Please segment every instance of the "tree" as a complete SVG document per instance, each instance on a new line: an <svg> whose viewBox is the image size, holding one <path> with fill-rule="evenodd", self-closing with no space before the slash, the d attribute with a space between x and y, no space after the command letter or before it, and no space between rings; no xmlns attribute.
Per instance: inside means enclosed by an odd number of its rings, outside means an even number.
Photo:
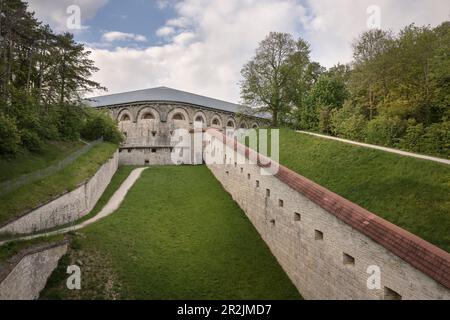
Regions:
<svg viewBox="0 0 450 320"><path fill-rule="evenodd" d="M28 9L25 1L19 0L0 0L0 112L2 124L12 137L0 137L0 154L11 153L20 146L33 151L38 151L42 141L48 139L67 139L71 140L79 138L85 116L81 102L81 97L87 92L97 89L105 89L90 79L93 73L97 71L93 61L89 59L90 52L86 50L82 44L77 44L71 34L55 34L49 26L42 25Z"/></svg>
<svg viewBox="0 0 450 320"><path fill-rule="evenodd" d="M294 87L298 90L303 90L299 87L296 87L292 82L301 82L301 78L297 75L302 72L306 60L308 60L309 49L307 43L302 40L295 41L291 34L283 33L271 32L259 45L252 60L245 64L241 72L244 80L241 83L241 95L245 104L252 107L257 107L259 112L269 112L272 117L272 126L278 126L279 120L289 112L292 106L293 91Z"/></svg>

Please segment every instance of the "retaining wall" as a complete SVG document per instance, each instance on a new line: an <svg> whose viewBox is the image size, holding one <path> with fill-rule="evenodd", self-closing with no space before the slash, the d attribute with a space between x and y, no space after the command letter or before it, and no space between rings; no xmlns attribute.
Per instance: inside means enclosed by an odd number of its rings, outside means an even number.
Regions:
<svg viewBox="0 0 450 320"><path fill-rule="evenodd" d="M267 163L267 159L261 156L252 165L247 158L259 155L233 141L225 142L223 135L214 131L211 136L206 135L210 148L205 152L208 163L215 159L216 163L207 166L244 211L285 271L303 296L308 299L450 299L450 254L396 226L282 166L275 175L261 175L265 167L260 162ZM238 156L247 159L247 164L237 164L236 155L230 156L238 149ZM374 282L373 272L380 271L380 283ZM221 164L225 158L226 164Z"/></svg>
<svg viewBox="0 0 450 320"><path fill-rule="evenodd" d="M10 261L0 268L0 300L33 300L38 298L40 293L44 288L49 277L57 266L59 259L67 252L68 246L68 242L60 242L53 244L40 246L24 251L13 257Z"/></svg>
<svg viewBox="0 0 450 320"><path fill-rule="evenodd" d="M109 184L118 167L118 152L116 152L112 158L102 165L95 175L72 191L63 194L14 220L7 222L0 227L0 234L30 234L35 232L49 229L70 223L79 219L91 211Z"/></svg>

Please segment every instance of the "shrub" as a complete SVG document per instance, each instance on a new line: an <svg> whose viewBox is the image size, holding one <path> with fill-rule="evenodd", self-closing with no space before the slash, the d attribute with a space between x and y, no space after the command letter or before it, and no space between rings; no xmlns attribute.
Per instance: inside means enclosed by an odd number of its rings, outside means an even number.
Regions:
<svg viewBox="0 0 450 320"><path fill-rule="evenodd" d="M380 115L367 123L366 134L366 141L370 143L387 146L396 146L399 141L399 138L403 135L405 130L404 125L400 118L396 117L388 117L384 115Z"/></svg>
<svg viewBox="0 0 450 320"><path fill-rule="evenodd" d="M410 151L427 154L438 156L446 158L450 158L450 121L444 120L443 122L434 124L428 127L424 127L423 123L416 124L415 122L411 121L408 126L405 134L400 141L399 147Z"/></svg>
<svg viewBox="0 0 450 320"><path fill-rule="evenodd" d="M37 152L41 151L42 147L42 142L40 138L36 132L27 129L23 129L21 132L21 142L23 146L27 149L32 152Z"/></svg>
<svg viewBox="0 0 450 320"><path fill-rule="evenodd" d="M21 140L19 131L17 127L15 119L7 116L0 112L0 154L14 154L17 152L18 146Z"/></svg>
<svg viewBox="0 0 450 320"><path fill-rule="evenodd" d="M334 110L331 117L332 131L336 136L354 140L358 140L361 141L365 139L365 135L366 121L362 115L352 113L346 108L338 110Z"/></svg>
<svg viewBox="0 0 450 320"><path fill-rule="evenodd" d="M87 109L86 112L87 118L80 135L87 140L95 140L103 137L105 141L108 141L114 143L119 143L123 141L123 137L118 129L117 125L109 115L104 112L95 110Z"/></svg>

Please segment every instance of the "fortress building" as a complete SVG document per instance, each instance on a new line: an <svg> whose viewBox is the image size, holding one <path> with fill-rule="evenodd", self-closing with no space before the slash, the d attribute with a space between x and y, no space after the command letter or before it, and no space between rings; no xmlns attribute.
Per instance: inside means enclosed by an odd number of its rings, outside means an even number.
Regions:
<svg viewBox="0 0 450 320"><path fill-rule="evenodd" d="M90 98L86 101L90 106L109 110L113 119L117 120L120 128L126 138L120 149L119 161L121 165L143 165L174 164L170 153L177 152L182 163L195 164L201 161L191 152L184 152L191 149L189 145L185 145L185 148L175 148L179 143L176 129L185 129L191 132L194 127L194 123L199 123L203 126L217 129L223 132L227 129L250 128L257 128L266 123L267 120L262 117L242 115L243 107L240 105L195 94L164 87L148 89Z"/></svg>

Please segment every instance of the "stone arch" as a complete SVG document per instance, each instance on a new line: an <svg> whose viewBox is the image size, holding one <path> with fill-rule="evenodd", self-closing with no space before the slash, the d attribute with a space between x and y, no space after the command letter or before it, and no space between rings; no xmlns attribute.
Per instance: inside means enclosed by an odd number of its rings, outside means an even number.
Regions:
<svg viewBox="0 0 450 320"><path fill-rule="evenodd" d="M220 128L222 128L223 124L222 126L223 123L221 118L218 114L214 114L211 119L211 127Z"/></svg>
<svg viewBox="0 0 450 320"><path fill-rule="evenodd" d="M140 109L138 113L138 117L137 118L139 122L144 121L152 121L159 122L160 120L160 115L158 111L155 108L151 107L145 107L141 109Z"/></svg>
<svg viewBox="0 0 450 320"><path fill-rule="evenodd" d="M236 127L236 121L232 118L228 118L226 123L226 127L228 128L232 128L235 129Z"/></svg>
<svg viewBox="0 0 450 320"><path fill-rule="evenodd" d="M258 129L259 127L258 123L254 122L252 125L252 129Z"/></svg>
<svg viewBox="0 0 450 320"><path fill-rule="evenodd" d="M203 126L206 126L207 122L207 118L204 112L202 111L197 111L194 115L193 120L194 118L194 122L199 122L197 121L201 119L201 121L203 124Z"/></svg>
<svg viewBox="0 0 450 320"><path fill-rule="evenodd" d="M246 121L241 121L240 125L239 126L240 129L248 129L248 125Z"/></svg>
<svg viewBox="0 0 450 320"><path fill-rule="evenodd" d="M125 108L125 109L120 110L117 117L117 120L120 124L120 122L131 122L133 121L133 117L131 112L129 109Z"/></svg>
<svg viewBox="0 0 450 320"><path fill-rule="evenodd" d="M184 108L180 107L174 107L168 114L168 120L171 121L184 121L188 123L190 122L190 119L189 114Z"/></svg>

